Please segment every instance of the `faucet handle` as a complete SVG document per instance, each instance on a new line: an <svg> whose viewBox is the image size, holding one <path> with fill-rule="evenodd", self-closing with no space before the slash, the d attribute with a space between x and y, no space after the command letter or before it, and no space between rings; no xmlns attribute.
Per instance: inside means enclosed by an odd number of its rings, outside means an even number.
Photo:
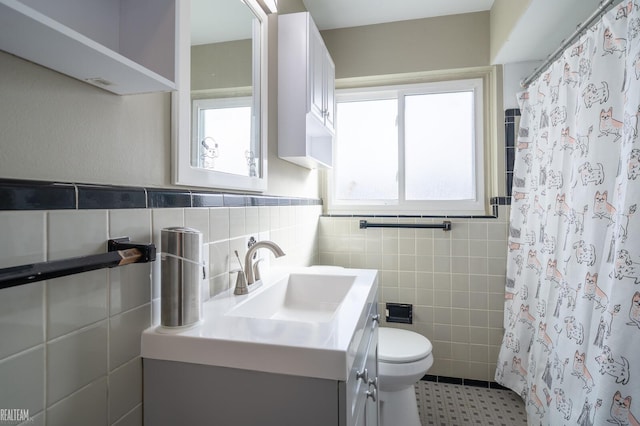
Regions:
<svg viewBox="0 0 640 426"><path fill-rule="evenodd" d="M257 281L261 280L261 278L259 266L259 261L260 263L263 259L264 258L259 258L253 263L252 267L253 269L253 273L255 281Z"/></svg>

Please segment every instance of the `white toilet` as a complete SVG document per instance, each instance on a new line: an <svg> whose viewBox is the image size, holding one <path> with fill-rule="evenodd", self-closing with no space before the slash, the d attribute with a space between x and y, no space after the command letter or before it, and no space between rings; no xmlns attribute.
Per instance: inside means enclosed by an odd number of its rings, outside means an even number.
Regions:
<svg viewBox="0 0 640 426"><path fill-rule="evenodd" d="M381 426L420 426L414 384L422 378L433 363L432 344L426 337L411 331L380 326L379 331L378 360L378 371Z"/></svg>

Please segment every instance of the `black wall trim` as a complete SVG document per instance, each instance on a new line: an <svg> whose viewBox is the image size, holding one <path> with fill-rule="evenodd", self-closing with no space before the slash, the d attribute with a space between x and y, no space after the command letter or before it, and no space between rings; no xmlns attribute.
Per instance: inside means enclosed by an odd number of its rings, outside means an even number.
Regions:
<svg viewBox="0 0 640 426"><path fill-rule="evenodd" d="M447 376L426 375L420 380L442 383L453 384L476 387L497 389L506 390L510 390L510 389L501 385L496 382L471 379L449 377Z"/></svg>
<svg viewBox="0 0 640 426"><path fill-rule="evenodd" d="M28 182L24 181L8 181L0 180L0 210L23 210L76 209L76 189L74 185L32 181Z"/></svg>
<svg viewBox="0 0 640 426"><path fill-rule="evenodd" d="M180 207L184 208L192 206L191 201L191 195L190 191L174 190L169 190L147 189L147 205L149 208Z"/></svg>
<svg viewBox="0 0 640 426"><path fill-rule="evenodd" d="M76 185L78 202L78 209L93 209L116 208L147 208L147 197L144 188L119 188L96 186L80 185Z"/></svg>
<svg viewBox="0 0 640 426"><path fill-rule="evenodd" d="M326 217L338 217L361 218L411 218L434 219L498 219L498 205L511 205L511 197L493 197L490 199L490 203L492 210L492 215L385 215L349 214L326 214L321 216Z"/></svg>
<svg viewBox="0 0 640 426"><path fill-rule="evenodd" d="M0 179L0 210L36 210L89 209L176 208L201 207L232 207L322 205L322 199L293 198L255 195L251 194L233 194L211 191L171 189L65 183L8 179Z"/></svg>
<svg viewBox="0 0 640 426"><path fill-rule="evenodd" d="M510 205L512 192L515 156L517 144L517 135L518 129L516 129L516 121L515 117L521 116L521 110L517 109L507 109L505 112L505 173L507 197L501 197L509 199L507 200Z"/></svg>
<svg viewBox="0 0 640 426"><path fill-rule="evenodd" d="M491 204L494 205L510 205L511 203L511 197L507 196L503 196L501 197L493 197L491 200Z"/></svg>

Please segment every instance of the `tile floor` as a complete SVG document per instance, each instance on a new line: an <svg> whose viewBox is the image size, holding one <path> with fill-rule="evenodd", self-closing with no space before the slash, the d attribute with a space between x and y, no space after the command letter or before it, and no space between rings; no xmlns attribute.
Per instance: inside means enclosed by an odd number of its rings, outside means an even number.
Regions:
<svg viewBox="0 0 640 426"><path fill-rule="evenodd" d="M493 389L434 382L422 380L415 386L419 412L422 425L453 426L481 425L486 426L527 426L525 407L524 403L517 394L509 390Z"/></svg>

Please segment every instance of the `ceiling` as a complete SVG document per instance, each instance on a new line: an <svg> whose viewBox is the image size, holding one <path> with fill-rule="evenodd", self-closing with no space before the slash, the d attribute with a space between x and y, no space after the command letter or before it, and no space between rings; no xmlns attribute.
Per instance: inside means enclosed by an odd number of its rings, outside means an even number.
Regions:
<svg viewBox="0 0 640 426"><path fill-rule="evenodd" d="M253 15L249 8L241 0L191 0L191 44L196 45L246 39L251 38L251 26L250 22Z"/></svg>
<svg viewBox="0 0 640 426"><path fill-rule="evenodd" d="M558 47L597 7L601 0L530 0L526 11L519 19L502 47L493 59L493 63L503 64L517 62L543 60ZM495 0L302 0L319 28L323 30L367 25L439 16L484 11L490 10ZM246 24L250 17L247 7L239 0L192 0L192 44L199 44L232 40L250 37L250 25Z"/></svg>
<svg viewBox="0 0 640 426"><path fill-rule="evenodd" d="M529 61L544 60L558 48L564 40L570 37L578 26L586 20L599 6L602 0L532 0L527 9L520 18L507 39L493 59L493 63L502 64Z"/></svg>
<svg viewBox="0 0 640 426"><path fill-rule="evenodd" d="M576 27L595 11L601 0L530 0L527 9L519 19L500 50L496 54L492 62L501 64L519 62L544 60L567 38L572 34ZM312 0L302 0L318 26L322 30L432 17L490 10L495 0Z"/></svg>
<svg viewBox="0 0 640 426"><path fill-rule="evenodd" d="M385 0L303 0L307 9L311 14L317 26L321 30L350 27L399 21L490 10L494 0L397 0L393 1Z"/></svg>

